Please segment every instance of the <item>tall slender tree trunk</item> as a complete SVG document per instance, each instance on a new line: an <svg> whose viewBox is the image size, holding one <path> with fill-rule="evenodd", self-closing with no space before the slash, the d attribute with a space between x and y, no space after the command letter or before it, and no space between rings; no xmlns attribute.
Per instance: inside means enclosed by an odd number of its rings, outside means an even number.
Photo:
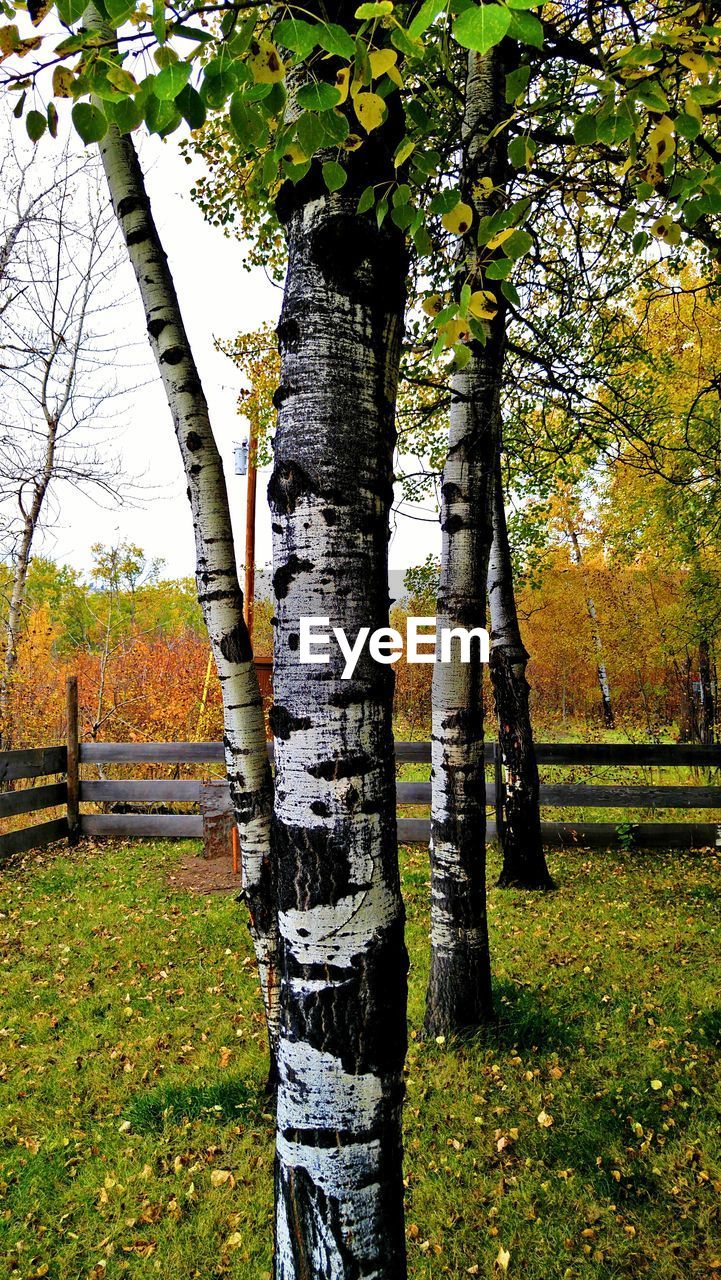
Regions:
<svg viewBox="0 0 721 1280"><path fill-rule="evenodd" d="M679 742L696 742L699 738L693 689L692 670L692 656L687 652L681 665L674 659L674 670L677 677L679 690Z"/></svg>
<svg viewBox="0 0 721 1280"><path fill-rule="evenodd" d="M503 865L498 885L537 889L549 889L555 886L548 870L542 844L539 798L539 778L529 704L529 686L526 676L528 654L522 642L515 599L512 562L505 514L500 446L496 455L493 500L493 540L488 569L488 597L491 627L490 673L498 725L498 737L505 773L505 799L502 838Z"/></svg>
<svg viewBox="0 0 721 1280"><path fill-rule="evenodd" d="M14 670L17 664L17 647L26 592L32 545L47 491L53 472L57 434L57 421L51 417L47 422L46 447L42 470L36 478L32 487L29 505L25 507L21 494L18 499L22 508L23 526L19 544L14 561L11 595L5 627L5 647L3 673L0 685L0 746L5 750L11 749L12 741L12 727L10 721L11 688Z"/></svg>
<svg viewBox="0 0 721 1280"><path fill-rule="evenodd" d="M431 965L426 1001L425 1031L430 1035L463 1033L493 1016L486 904L485 867L486 805L481 660L477 648L470 663L462 663L456 646L451 663L434 665L432 693L431 915ZM505 341L503 298L498 294L498 313L490 325L485 346L474 340L470 362L452 378L449 441L441 491L441 575L436 613L437 647L442 629L485 625L486 579L492 532L491 514L500 388ZM479 178L488 176L497 192L507 176L504 132L492 136L505 111L505 69L499 48L486 55L468 54L462 139L462 197L474 210L473 228L459 251L458 290L466 280L474 288L481 287L474 244L478 218L495 210L494 196L484 200L478 196Z"/></svg>
<svg viewBox="0 0 721 1280"><path fill-rule="evenodd" d="M288 245L288 268L279 334L281 365L274 467L268 491L273 523L273 560L276 606L273 726L276 756L275 838L277 845L282 987L276 1161L276 1280L402 1280L406 1273L403 1209L401 1121L406 1033L406 959L396 835L391 668L371 660L366 647L351 680L340 678L344 662L333 640L326 666L299 663L300 618L327 618L353 642L360 627L388 626L387 540L391 498L395 401L402 330L406 263L401 237L393 226L377 227L375 214L357 215L358 194L368 182L389 180L395 136L384 145L387 126L374 134L348 162L349 178L342 192L329 196L313 171L280 208Z"/></svg>
<svg viewBox="0 0 721 1280"><path fill-rule="evenodd" d="M702 639L698 645L699 667L700 740L703 745L713 745L715 736L715 715L710 646L707 639Z"/></svg>
<svg viewBox="0 0 721 1280"><path fill-rule="evenodd" d="M606 728L615 729L615 719L612 704L610 687L604 655L604 650L595 602L590 593L586 589L586 608L589 619L593 644L596 657L597 676L601 694L604 722ZM583 559L579 541L576 531L571 526L568 531L571 543L573 558L578 567L583 570Z"/></svg>
<svg viewBox="0 0 721 1280"><path fill-rule="evenodd" d="M126 243L146 313L148 335L165 390L186 475L195 536L197 590L222 691L226 766L241 845L243 893L249 912L251 930L267 1014L273 1079L278 1035L278 979L276 905L270 838L272 807L272 780L267 754L262 703L248 632L243 616L243 599L238 580L227 492L222 462L213 433L207 403L184 326L172 276L153 218L141 168L132 140L111 125L99 147L114 209Z"/></svg>

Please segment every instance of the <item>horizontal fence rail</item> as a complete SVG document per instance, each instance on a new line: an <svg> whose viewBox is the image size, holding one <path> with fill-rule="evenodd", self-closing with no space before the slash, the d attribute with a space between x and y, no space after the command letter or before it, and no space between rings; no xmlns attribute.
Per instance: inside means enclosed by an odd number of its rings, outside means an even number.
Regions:
<svg viewBox="0 0 721 1280"><path fill-rule="evenodd" d="M65 814L0 836L0 858L42 847L57 840L75 841L79 836L165 839L202 838L205 829L201 803L205 782L201 779L81 779L80 768L120 765L202 766L224 764L222 742L78 743L75 691L72 679L68 685L68 739L65 745L0 753L0 820L65 808ZM721 788L706 781L693 785L613 785L571 782L541 785L541 808L645 810L721 810ZM694 769L721 769L721 745L707 747L690 745L614 743L540 743L536 748L539 766L629 767L682 767ZM642 847L721 847L721 826L711 822L546 822L542 824L545 843L563 846L606 846L618 841L620 825L625 838ZM504 780L498 744L487 741L484 755L495 776L487 785L488 806L496 814L487 821L487 839L494 839L503 820ZM431 799L430 781L397 781L397 805L428 809ZM397 832L402 843L428 842L431 822L427 816L400 816ZM396 764L431 764L430 742L398 742L395 746ZM191 805L195 812L154 812L146 806ZM118 806L131 811L81 812L80 805ZM213 785L221 790L220 807L230 810L230 794L220 778ZM34 785L15 790L13 783L30 780ZM273 759L272 741L267 754Z"/></svg>
<svg viewBox="0 0 721 1280"><path fill-rule="evenodd" d="M535 748L539 765L580 765L721 767L721 746L695 746L679 744L538 743ZM165 763L172 764L207 763L224 763L223 743L217 742L178 742L157 743L80 743L80 763L93 764ZM399 742L395 744L396 763L431 763L431 742ZM494 761L495 743L488 740L485 744L485 757L487 764ZM273 742L268 744L269 758L273 758Z"/></svg>

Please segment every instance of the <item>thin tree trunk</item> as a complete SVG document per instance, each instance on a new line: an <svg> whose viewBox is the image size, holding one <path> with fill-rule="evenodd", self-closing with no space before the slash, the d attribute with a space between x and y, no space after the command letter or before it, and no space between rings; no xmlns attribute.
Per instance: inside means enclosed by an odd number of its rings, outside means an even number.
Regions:
<svg viewBox="0 0 721 1280"><path fill-rule="evenodd" d="M23 510L24 521L22 533L14 564L11 596L5 629L6 639L2 682L0 686L0 744L4 750L10 749L12 741L12 728L10 724L10 707L12 679L17 660L17 649L27 585L32 546L47 491L53 472L57 434L57 419L48 418L45 454L42 472L35 480L29 507ZM23 508L22 493L18 500Z"/></svg>
<svg viewBox="0 0 721 1280"><path fill-rule="evenodd" d="M555 886L548 870L542 844L539 797L539 778L529 704L529 687L526 677L528 654L522 642L515 600L512 562L505 514L500 447L496 456L493 501L493 539L488 572L488 597L491 627L490 673L498 725L498 738L506 774L504 816L502 839L503 864L498 885L537 889L549 889Z"/></svg>
<svg viewBox="0 0 721 1280"><path fill-rule="evenodd" d="M714 699L711 668L710 646L708 640L704 639L699 642L698 650L699 662L700 740L703 745L713 745L715 732L715 722Z"/></svg>
<svg viewBox="0 0 721 1280"><path fill-rule="evenodd" d="M243 894L249 913L251 930L266 1009L271 1055L271 1075L274 1079L278 1031L278 980L275 888L270 845L272 781L267 755L262 702L243 610L242 593L238 581L227 492L221 457L212 431L207 403L186 333L170 269L152 215L144 179L132 140L111 125L99 147L114 209L126 243L146 313L148 336L162 379L185 470L195 535L197 589L222 690L226 766L241 845Z"/></svg>
<svg viewBox="0 0 721 1280"><path fill-rule="evenodd" d="M360 628L388 626L387 539L392 487L395 400L402 329L406 264L401 238L393 225L377 229L375 214L357 215L359 190L392 174L392 138L381 155L383 128L365 142L343 192L328 196L313 173L288 196L294 203L282 208L289 258L279 335L281 358L278 425L269 495L273 524L273 557L276 612L273 725L276 756L275 836L277 844L282 1013L279 1052L276 1179L276 1280L403 1280L406 1274L403 1204L401 1121L406 1040L406 957L397 850L392 713L393 670L369 658L367 645L351 679L340 678L344 662L332 640L328 665L302 665L298 658L300 618L324 618L354 641Z"/></svg>
<svg viewBox="0 0 721 1280"><path fill-rule="evenodd" d="M493 1013L486 905L485 866L486 813L481 654L475 648L470 662L462 663L457 645L449 663L435 663L432 687L431 924L431 964L426 1000L425 1031L430 1035L462 1033L489 1019ZM504 311L501 295L485 346L474 340L470 362L452 378L449 441L441 491L441 575L436 614L437 648L442 628L472 628L485 625L486 580L492 533L491 513L500 388L505 340ZM506 177L505 141L502 131L492 138L505 109L505 68L498 48L484 57L472 52L468 57L462 139L463 151L462 194L474 210L474 229L480 216L493 212L497 205L477 195L479 179L488 175L497 191ZM459 280L480 288L469 241L463 241L459 254Z"/></svg>
<svg viewBox="0 0 721 1280"><path fill-rule="evenodd" d="M590 593L586 590L586 606L589 619L596 660L598 682L601 694L604 722L606 728L615 729L615 719L611 699L610 683L608 677L600 628L595 603ZM583 570L583 559L577 534L574 528L569 528L568 532L572 547L573 558L576 564Z"/></svg>
<svg viewBox="0 0 721 1280"><path fill-rule="evenodd" d="M692 660L687 651L681 667L674 658L673 663L678 682L680 707L679 712L679 741L683 743L687 742L691 743L699 740L696 719L693 690L692 673Z"/></svg>

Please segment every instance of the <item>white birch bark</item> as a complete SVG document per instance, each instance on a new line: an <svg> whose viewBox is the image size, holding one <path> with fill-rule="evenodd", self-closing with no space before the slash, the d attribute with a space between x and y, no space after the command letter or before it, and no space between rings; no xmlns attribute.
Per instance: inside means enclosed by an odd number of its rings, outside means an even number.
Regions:
<svg viewBox="0 0 721 1280"><path fill-rule="evenodd" d="M213 434L207 404L185 329L169 265L155 226L140 164L132 141L111 125L99 147L114 209L125 240L145 310L149 340L162 379L186 475L195 536L197 589L222 690L225 758L241 848L243 889L266 1008L273 1071L278 1032L277 933L270 837L272 806L272 781L267 755L262 703L248 632L243 618L242 595L238 580L227 492L221 457Z"/></svg>
<svg viewBox="0 0 721 1280"><path fill-rule="evenodd" d="M596 657L597 675L601 695L605 727L612 729L615 727L615 719L612 705L610 685L604 655L604 650L595 602L590 592L586 591L585 603L590 624L592 640ZM577 566L584 572L584 563L580 545L576 530L569 526L568 533L572 549L573 558Z"/></svg>
<svg viewBox="0 0 721 1280"><path fill-rule="evenodd" d="M388 625L387 551L396 389L403 316L405 264L401 239L393 227L379 231L372 215L357 216L358 186L350 179L342 195L329 196L310 181L285 216L289 262L279 335L282 365L274 470L270 485L276 613L273 727L276 753L275 825L282 969L276 1176L276 1280L401 1280L405 1275L401 1131L405 1045L406 970L395 817L391 668L375 663L365 652L350 680L340 678L345 661L333 644L328 665L301 665L298 660L300 617L326 617L354 640L359 628Z"/></svg>
<svg viewBox="0 0 721 1280"><path fill-rule="evenodd" d="M456 650L454 662L434 666L432 695L431 914L431 964L426 1004L425 1030L429 1035L461 1033L491 1017L492 1002L485 891L485 784L481 662L477 649L472 663L461 664ZM437 645L442 628L479 627L485 623L487 565L492 537L491 516L493 476L505 334L503 298L499 293L497 317L490 324L486 346L474 341L470 363L452 378L449 441L441 492L441 578L436 613ZM464 199L474 207L474 224L459 255L459 286L468 279L474 289L474 239L478 218L495 210L496 205L478 197L478 180L488 175L497 190L505 180L505 145L501 134L488 140L504 111L505 68L498 48L487 55L468 54L462 139L463 153L462 186Z"/></svg>

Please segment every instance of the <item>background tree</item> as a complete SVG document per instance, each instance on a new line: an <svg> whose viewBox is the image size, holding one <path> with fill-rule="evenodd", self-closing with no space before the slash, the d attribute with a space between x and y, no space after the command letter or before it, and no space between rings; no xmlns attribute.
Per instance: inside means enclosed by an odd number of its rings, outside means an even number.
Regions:
<svg viewBox="0 0 721 1280"><path fill-rule="evenodd" d="M98 192L98 170L89 161L78 161L68 150L55 164L50 184L46 170L10 150L2 165L2 304L0 308L0 385L4 397L0 417L0 500L3 509L2 552L13 566L4 618L5 643L0 695L0 733L4 747L10 747L9 694L22 624L28 572L36 534L52 520L52 505L67 487L98 493L112 502L117 496L121 473L108 448L109 420L122 412L117 383L106 372L109 352L108 311L119 303L111 284L117 260L112 214ZM127 481L123 486L126 499L131 493Z"/></svg>

